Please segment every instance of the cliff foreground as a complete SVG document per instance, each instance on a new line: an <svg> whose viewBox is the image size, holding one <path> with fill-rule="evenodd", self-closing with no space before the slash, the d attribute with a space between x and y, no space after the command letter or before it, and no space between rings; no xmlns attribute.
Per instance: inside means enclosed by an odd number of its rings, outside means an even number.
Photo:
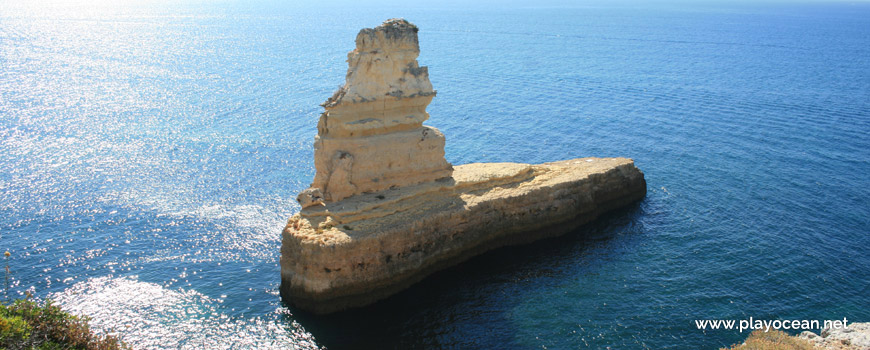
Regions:
<svg viewBox="0 0 870 350"><path fill-rule="evenodd" d="M771 330L767 331L760 329L752 332L742 344L736 344L729 348L723 348L719 350L764 350L769 349L774 350L870 350L870 323L852 323L845 327L828 327L821 330L820 335L810 331L805 331L795 337L779 330Z"/></svg>
<svg viewBox="0 0 870 350"><path fill-rule="evenodd" d="M643 173L627 158L583 158L535 165L515 163L473 163L454 167L444 159L445 137L439 130L422 124L429 116L425 109L436 94L429 81L427 68L418 66L417 27L403 19L392 19L373 29L363 29L356 38L356 49L349 53L346 83L323 104L326 111L321 115L315 140L315 179L297 198L303 209L289 220L282 234L281 267L281 296L286 302L314 313L328 313L369 304L405 289L428 275L492 249L564 234L606 212L643 199L647 191Z"/></svg>

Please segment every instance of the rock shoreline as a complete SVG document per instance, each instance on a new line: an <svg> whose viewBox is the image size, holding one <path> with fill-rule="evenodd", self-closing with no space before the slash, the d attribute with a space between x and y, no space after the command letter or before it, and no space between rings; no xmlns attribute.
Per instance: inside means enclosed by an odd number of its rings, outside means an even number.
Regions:
<svg viewBox="0 0 870 350"><path fill-rule="evenodd" d="M864 322L862 323L850 323L848 327L842 328L831 327L823 329L818 335L809 331L805 331L796 337L809 341L816 349L837 350L870 350L870 322Z"/></svg>
<svg viewBox="0 0 870 350"><path fill-rule="evenodd" d="M870 323L860 323L852 322L847 327L835 326L824 327L819 334L810 331L806 331L794 336L788 334L780 330L772 329L768 330L758 329L752 332L742 344L736 344L728 348L721 348L721 350L775 349L780 350L870 350Z"/></svg>
<svg viewBox="0 0 870 350"><path fill-rule="evenodd" d="M629 158L583 158L537 165L510 163L482 163L457 166L451 178L409 187L352 197L343 201L307 208L291 218L283 232L281 267L282 273L281 291L287 301L300 308L317 313L328 313L369 304L402 290L432 273L457 264L484 252L504 246L522 244L544 238L558 236L594 219L603 213L640 200L646 195L646 184L642 173Z"/></svg>

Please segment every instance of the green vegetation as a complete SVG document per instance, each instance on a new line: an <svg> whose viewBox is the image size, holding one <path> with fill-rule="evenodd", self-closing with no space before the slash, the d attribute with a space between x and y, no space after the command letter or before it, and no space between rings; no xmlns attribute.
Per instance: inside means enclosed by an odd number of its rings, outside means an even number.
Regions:
<svg viewBox="0 0 870 350"><path fill-rule="evenodd" d="M30 291L27 291L24 299L19 299L9 303L7 299L0 303L0 350L36 349L41 350L102 350L131 349L116 337L108 335L99 335L91 331L86 317L79 317L64 311L50 300L39 302L33 300ZM5 283L4 298L8 298L10 269L9 265L10 251L4 251L4 258L6 262L5 271Z"/></svg>
<svg viewBox="0 0 870 350"><path fill-rule="evenodd" d="M75 316L64 311L49 300L42 303L28 299L16 300L10 304L0 303L0 349L38 349L42 350L79 349L98 350L119 349L128 349L129 347L119 341L116 337L99 335L91 332L88 323L88 319Z"/></svg>
<svg viewBox="0 0 870 350"><path fill-rule="evenodd" d="M784 332L777 330L771 330L767 333L762 330L757 330L752 332L746 340L744 344L738 345L734 345L729 349L723 348L720 350L812 350L814 345L803 339L791 336Z"/></svg>

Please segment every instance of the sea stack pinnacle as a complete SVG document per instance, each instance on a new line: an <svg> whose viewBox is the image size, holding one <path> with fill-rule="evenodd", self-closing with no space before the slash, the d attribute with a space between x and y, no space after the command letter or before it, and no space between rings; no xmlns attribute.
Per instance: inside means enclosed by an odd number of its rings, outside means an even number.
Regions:
<svg viewBox="0 0 870 350"><path fill-rule="evenodd" d="M315 175L312 187L320 190L325 201L338 201L353 195L421 183L451 176L453 168L444 158L445 136L435 128L422 125L429 117L426 108L436 94L429 80L427 67L420 67L416 60L420 52L417 34L418 28L404 19L392 19L373 29L363 29L357 36L355 49L348 54L348 68L345 85L340 88L323 105L326 110L320 117L315 145ZM317 200L300 199L307 204Z"/></svg>
<svg viewBox="0 0 870 350"><path fill-rule="evenodd" d="M356 48L348 54L347 82L324 103L314 144L316 173L312 185L297 196L302 211L290 218L282 234L281 262L281 295L285 302L315 313L328 313L370 304L400 291L431 274L489 250L564 234L606 212L643 199L647 191L643 173L627 158L581 158L541 164L503 163L472 163L454 167L444 159L445 136L435 128L421 125L429 116L425 109L435 95L426 68L417 64L419 50L416 26L402 19L392 19L373 29L363 29L356 37Z"/></svg>

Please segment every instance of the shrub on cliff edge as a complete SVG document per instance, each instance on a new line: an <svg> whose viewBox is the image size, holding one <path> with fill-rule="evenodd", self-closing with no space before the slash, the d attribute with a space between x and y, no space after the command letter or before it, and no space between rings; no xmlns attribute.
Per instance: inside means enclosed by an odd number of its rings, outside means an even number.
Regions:
<svg viewBox="0 0 870 350"><path fill-rule="evenodd" d="M89 327L87 318L78 317L64 311L49 300L42 303L28 299L14 301L10 304L0 303L0 349L71 349L102 350L129 349L129 347L119 341L116 337L99 335L92 332Z"/></svg>

